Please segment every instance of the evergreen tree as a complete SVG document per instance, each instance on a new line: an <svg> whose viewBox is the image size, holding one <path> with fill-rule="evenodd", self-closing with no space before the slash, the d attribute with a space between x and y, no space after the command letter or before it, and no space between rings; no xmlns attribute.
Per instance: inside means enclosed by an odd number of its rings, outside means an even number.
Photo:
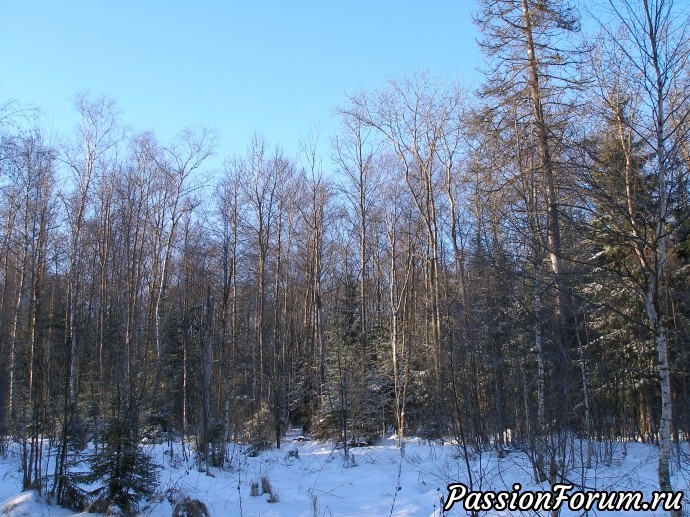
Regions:
<svg viewBox="0 0 690 517"><path fill-rule="evenodd" d="M373 442L379 437L376 416L382 400L376 382L371 378L371 374L363 377L359 368L360 358L359 336L360 328L356 286L355 282L348 282L345 287L344 299L337 305L326 332L327 357L326 382L323 388L319 418L314 431L317 437L337 440L343 446L346 463L350 457L348 451L350 446ZM370 372L374 371L369 364L365 371Z"/></svg>
<svg viewBox="0 0 690 517"><path fill-rule="evenodd" d="M114 418L108 423L101 449L90 456L87 461L90 468L90 473L84 477L85 481L91 483L99 482L103 485L93 493L108 504L114 504L126 515L137 515L138 503L142 498L152 496L158 484L158 473L159 467L139 444L137 430L133 428L131 419L125 418Z"/></svg>

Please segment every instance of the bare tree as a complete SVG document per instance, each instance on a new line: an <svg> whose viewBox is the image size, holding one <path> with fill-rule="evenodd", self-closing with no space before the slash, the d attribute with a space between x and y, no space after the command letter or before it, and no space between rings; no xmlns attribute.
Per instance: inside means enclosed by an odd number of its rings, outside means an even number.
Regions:
<svg viewBox="0 0 690 517"><path fill-rule="evenodd" d="M163 305L168 284L168 265L177 227L182 216L190 206L187 202L191 193L199 188L199 181L194 181L194 174L213 153L215 142L215 135L208 129L193 130L185 129L173 141L170 145L159 148L154 145L148 147L149 157L157 166L162 182L161 214L157 222L158 236L158 258L159 264L155 306L156 346L156 356L159 361L162 353L162 339L161 334Z"/></svg>
<svg viewBox="0 0 690 517"><path fill-rule="evenodd" d="M531 109L530 121L535 131L539 160L535 165L543 176L548 215L546 223L548 253L556 289L556 310L560 318L565 307L560 225L559 193L557 157L555 138L567 115L569 106L566 92L573 92L579 83L573 78L573 64L578 61L579 51L574 47L572 34L579 32L579 23L575 9L563 0L537 1L531 0L482 0L477 22L485 37L480 44L488 56L493 59L486 86L483 93L506 105L528 102Z"/></svg>
<svg viewBox="0 0 690 517"><path fill-rule="evenodd" d="M411 344L404 324L409 302L409 292L412 286L411 280L415 267L416 241L413 237L414 230L413 211L410 200L403 193L404 186L394 177L390 177L384 198L384 215L385 225L384 230L389 249L388 280L388 298L390 317L390 347L395 404L396 444L400 447L404 442L406 426L406 411L411 365Z"/></svg>
<svg viewBox="0 0 690 517"><path fill-rule="evenodd" d="M231 397L234 377L232 373L238 357L238 265L239 223L242 211L240 200L240 177L238 167L234 166L230 160L224 163L223 175L216 188L215 194L220 228L217 233L220 244L221 295L220 300L220 341L219 345L221 374L223 389L224 433L223 448L229 439L232 426L231 415ZM221 456L221 461L224 461L224 447Z"/></svg>
<svg viewBox="0 0 690 517"><path fill-rule="evenodd" d="M371 252L369 248L369 229L371 225L372 212L376 202L376 193L381 183L374 169L376 157L380 146L372 133L372 128L364 122L364 114L355 112L358 108L354 107L354 113L349 113L345 110L340 110L341 122L341 134L334 137L332 144L334 159L339 171L343 175L344 183L340 190L348 201L355 213L358 236L359 254L359 269L360 341L361 367L365 369L367 350L367 286L368 278L367 270Z"/></svg>
<svg viewBox="0 0 690 517"><path fill-rule="evenodd" d="M323 387L326 377L326 344L324 336L325 321L323 296L324 262L327 222L327 206L333 193L331 185L324 176L319 157L316 153L316 140L303 146L303 156L306 162L306 168L302 170L300 182L303 187L303 195L298 206L304 231L304 239L308 249L307 256L307 271L309 299L305 313L308 331L314 347L317 369L317 378L319 385L319 392Z"/></svg>
<svg viewBox="0 0 690 517"><path fill-rule="evenodd" d="M410 78L389 82L388 88L373 95L363 93L350 98L351 106L347 113L362 120L366 124L377 129L396 157L418 213L424 222L427 241L426 272L428 281L429 313L434 374L437 388L440 388L442 363L442 312L440 259L439 188L439 162L444 140L451 135L446 124L456 122L458 112L461 108L461 97L459 89L455 86L445 89L424 73Z"/></svg>
<svg viewBox="0 0 690 517"><path fill-rule="evenodd" d="M77 396L77 364L78 356L77 323L79 283L79 255L83 226L90 197L92 184L97 170L106 166L109 154L121 140L123 135L119 127L118 112L114 101L103 97L92 99L86 94L78 94L75 99L75 107L81 119L75 143L66 149L64 159L72 174L76 187L68 202L71 231L69 251L69 262L68 285L69 301L70 363L69 393L70 403L74 406Z"/></svg>
<svg viewBox="0 0 690 517"><path fill-rule="evenodd" d="M19 278L15 293L9 337L9 387L7 391L9 417L15 433L22 443L21 458L23 477L22 485L25 490L32 488L41 489L41 469L43 464L41 436L46 430L46 408L45 392L46 372L43 364L48 352L44 346L41 329L47 318L43 307L49 238L49 227L53 224L54 210L54 151L48 147L40 130L35 129L22 132L6 142L4 158L9 162L5 168L5 173L9 174L13 184L5 194L16 195L18 204L16 232L9 232L8 236L17 248L16 267Z"/></svg>

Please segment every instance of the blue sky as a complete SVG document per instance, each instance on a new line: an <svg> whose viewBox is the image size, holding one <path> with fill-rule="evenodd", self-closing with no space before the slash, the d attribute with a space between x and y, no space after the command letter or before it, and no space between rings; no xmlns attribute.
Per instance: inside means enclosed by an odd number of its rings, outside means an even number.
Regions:
<svg viewBox="0 0 690 517"><path fill-rule="evenodd" d="M185 126L206 126L218 132L217 160L244 151L253 132L263 135L272 146L279 145L292 157L312 125L319 124L324 162L327 168L329 135L338 130L333 108L346 102L346 93L384 86L386 79L426 68L434 77L459 77L472 88L480 78L475 69L481 57L475 42L477 34L471 18L477 7L473 0L415 1L411 0L231 1L36 1L4 1L0 16L0 102L11 97L43 109L47 128L64 136L76 123L71 101L77 90L106 95L117 101L125 123L136 130L152 130L165 142Z"/></svg>

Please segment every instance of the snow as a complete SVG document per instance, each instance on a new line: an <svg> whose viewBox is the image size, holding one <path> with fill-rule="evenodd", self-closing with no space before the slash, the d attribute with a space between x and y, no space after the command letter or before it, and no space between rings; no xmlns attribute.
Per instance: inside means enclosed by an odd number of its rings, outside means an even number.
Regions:
<svg viewBox="0 0 690 517"><path fill-rule="evenodd" d="M355 462L345 463L342 450L325 443L289 438L283 449L266 451L255 457L244 455L245 445L230 445L228 456L232 467L226 470L211 469L211 475L199 471L194 462L192 451L187 451L186 461L180 443L173 444L173 452L166 444L149 446L155 461L161 465L159 496L155 501L142 502L141 514L153 517L169 517L172 513L171 500L185 496L203 501L213 516L274 517L314 516L312 503L316 501L318 517L365 517L369 516L430 517L440 516L440 496L448 496L446 486L450 483L468 483L467 466L459 448L451 444L439 445L416 439L408 439L402 452L391 437L374 446L349 449ZM614 442L609 444L596 444L595 465L590 469L583 469L577 457L572 464L580 467L569 470L569 481L591 488L611 490L642 490L648 501L656 487L656 448L648 444ZM535 483L531 478L531 467L526 454L513 450L501 458L490 451L471 457L470 463L475 489L511 490L514 483L522 483L522 490L548 490L548 485ZM20 458L11 452L0 464L0 516L71 516L76 514L47 503L45 499L34 492L16 493L20 483ZM690 473L686 462L681 468L673 466L673 481L675 489L690 494ZM268 494L252 497L250 491L252 483L260 483L266 477L279 500L270 504ZM620 516L637 514L636 512L591 512L597 515ZM460 503L445 515L467 515ZM579 515L564 506L561 516ZM584 444L575 441L577 454L584 453ZM520 512L493 512L487 515L516 515ZM644 515L666 515L662 510Z"/></svg>
<svg viewBox="0 0 690 517"><path fill-rule="evenodd" d="M9 497L0 504L0 515L4 517L32 517L37 516L64 517L77 515L82 516L86 516L90 514L86 513L82 513L76 514L68 510L52 505L47 504L44 498L40 496L33 491L28 491ZM4 480L0 485L0 500L4 495L7 486Z"/></svg>

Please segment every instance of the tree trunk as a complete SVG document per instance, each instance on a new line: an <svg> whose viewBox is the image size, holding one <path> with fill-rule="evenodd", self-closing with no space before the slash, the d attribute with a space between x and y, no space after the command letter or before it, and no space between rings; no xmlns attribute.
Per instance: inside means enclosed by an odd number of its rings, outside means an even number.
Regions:
<svg viewBox="0 0 690 517"><path fill-rule="evenodd" d="M556 290L556 315L562 330L565 325L565 320L563 312L565 308L564 297L565 291L562 276L561 244L559 218L559 204L557 188L555 182L551 152L548 137L548 129L544 114L539 72L539 62L535 52L535 47L533 39L532 16L527 0L521 0L523 19L524 34L526 39L526 47L528 58L528 69L529 73L528 86L531 96L534 119L537 135L541 169L546 183L547 219L547 238L548 254L554 279L554 283ZM556 332L557 340L560 332Z"/></svg>
<svg viewBox="0 0 690 517"><path fill-rule="evenodd" d="M211 417L211 376L212 354L212 340L213 308L210 287L208 285L204 307L202 349L202 396L201 425L202 449L202 456L201 461L205 462L205 470L208 476L210 468L210 439Z"/></svg>

